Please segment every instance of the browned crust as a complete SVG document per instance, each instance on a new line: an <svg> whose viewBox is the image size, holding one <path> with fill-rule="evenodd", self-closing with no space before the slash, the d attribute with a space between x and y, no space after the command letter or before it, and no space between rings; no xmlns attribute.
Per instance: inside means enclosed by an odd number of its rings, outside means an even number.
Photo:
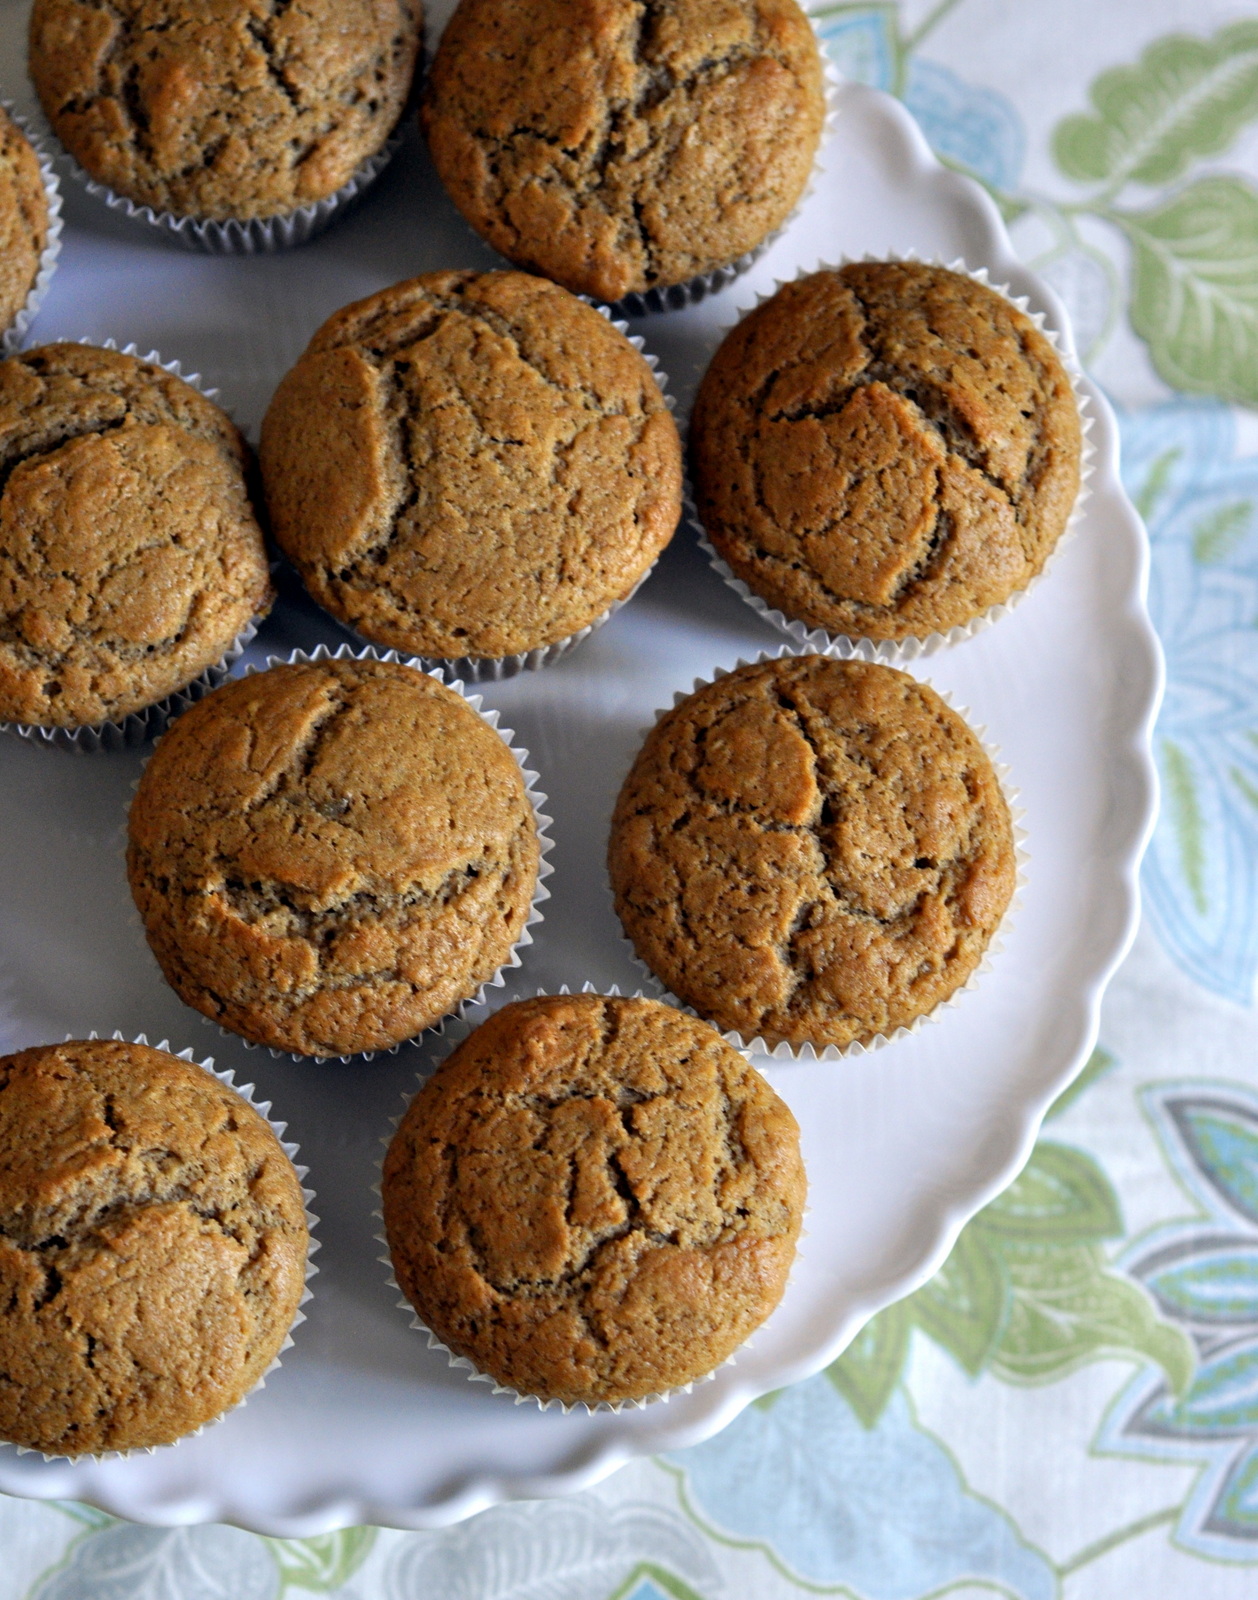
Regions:
<svg viewBox="0 0 1258 1600"><path fill-rule="evenodd" d="M646 361L606 319L561 288L520 272L443 272L408 280L341 310L325 323L277 391L262 427L261 459L274 534L319 603L378 645L432 658L501 657L555 643L583 629L630 592L674 533L681 507L681 451L675 425Z"/></svg>
<svg viewBox="0 0 1258 1600"><path fill-rule="evenodd" d="M687 281L752 250L787 218L805 188L825 120L821 65L812 28L794 0L534 0L462 0L439 44L420 114L437 171L468 222L511 260L603 301Z"/></svg>
<svg viewBox="0 0 1258 1600"><path fill-rule="evenodd" d="M47 244L49 222L47 198L36 152L9 115L0 106L0 334L10 327L26 302L38 276L40 259Z"/></svg>
<svg viewBox="0 0 1258 1600"><path fill-rule="evenodd" d="M109 1041L73 1041L0 1058L0 1305L0 1438L46 1452L71 1455L166 1445L234 1406L257 1383L282 1347L303 1293L308 1236L300 1181L271 1128L241 1097L200 1068L149 1047Z"/></svg>
<svg viewBox="0 0 1258 1600"><path fill-rule="evenodd" d="M974 972L1013 895L1017 862L1008 808L990 761L968 726L929 687L890 667L804 655L741 668L686 698L651 731L621 791L612 820L609 864L618 915L638 954L674 993L723 1029L779 1043L849 1046L908 1025L954 993Z"/></svg>
<svg viewBox="0 0 1258 1600"><path fill-rule="evenodd" d="M1006 297L962 274L914 262L855 263L790 283L736 326L719 349L699 390L690 433L699 514L716 549L753 591L790 617L846 636L893 640L945 631L1006 600L1039 573L1065 528L1079 487L1081 438L1078 410L1068 375L1047 338Z"/></svg>
<svg viewBox="0 0 1258 1600"><path fill-rule="evenodd" d="M185 1002L252 1041L301 1054L331 1056L388 1048L423 1031L477 990L505 962L527 921L540 858L535 821L520 769L506 745L458 694L412 669L388 663L328 661L282 666L223 686L185 713L164 737L143 774L129 817L128 876L148 939L168 981Z"/></svg>
<svg viewBox="0 0 1258 1600"><path fill-rule="evenodd" d="M138 203L183 216L248 219L284 214L332 195L385 142L403 110L418 54L421 24L420 0L35 0L30 21L28 65L42 105L60 140L91 176Z"/></svg>
<svg viewBox="0 0 1258 1600"><path fill-rule="evenodd" d="M413 1101L385 1156L382 1190L385 1225L397 1280L422 1319L455 1352L519 1393L587 1405L639 1398L689 1382L716 1367L763 1321L781 1297L795 1252L806 1192L796 1120L762 1077L708 1026L657 1002L585 994L518 1002L497 1013L463 1043Z"/></svg>

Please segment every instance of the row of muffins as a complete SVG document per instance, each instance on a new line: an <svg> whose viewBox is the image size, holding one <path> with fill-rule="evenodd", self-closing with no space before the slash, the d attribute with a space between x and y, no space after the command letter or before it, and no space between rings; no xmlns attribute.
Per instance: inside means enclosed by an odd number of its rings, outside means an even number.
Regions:
<svg viewBox="0 0 1258 1600"><path fill-rule="evenodd" d="M222 412L171 373L118 351L54 344L0 364L0 601L11 635L0 643L0 719L30 727L74 729L114 722L164 700L222 661L271 604L261 523L265 520L315 600L366 641L476 675L555 659L633 594L676 529L683 499L680 437L648 358L600 313L547 280L510 271L432 273L386 289L331 316L278 387L261 427L262 513L246 443ZM1079 493L1082 430L1070 378L1048 338L1005 296L964 274L915 262L868 262L819 271L784 287L726 335L701 384L689 432L695 491L705 534L762 605L830 637L904 642L969 624L1027 588L1059 542Z"/></svg>

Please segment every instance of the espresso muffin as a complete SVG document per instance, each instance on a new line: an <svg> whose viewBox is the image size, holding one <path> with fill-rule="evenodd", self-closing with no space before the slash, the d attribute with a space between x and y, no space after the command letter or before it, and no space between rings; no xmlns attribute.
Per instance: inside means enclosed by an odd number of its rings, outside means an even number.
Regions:
<svg viewBox="0 0 1258 1600"><path fill-rule="evenodd" d="M885 666L813 656L787 657L742 667L681 701L649 734L620 793L612 823L609 864L618 915L639 956L671 991L721 1028L776 1044L847 1047L907 1026L953 994L974 972L1013 895L1017 861L1009 811L991 762L967 724L926 685Z"/></svg>
<svg viewBox="0 0 1258 1600"><path fill-rule="evenodd" d="M518 272L441 272L400 283L333 315L280 385L262 426L261 459L274 534L320 605L376 644L432 659L498 658L557 643L592 623L635 587L675 530L681 507L681 455L677 430L646 361L604 317L555 284Z"/></svg>
<svg viewBox="0 0 1258 1600"><path fill-rule="evenodd" d="M0 106L0 335L10 328L25 305L38 276L41 257L48 241L49 219L48 201L38 159L32 146L4 108Z"/></svg>
<svg viewBox="0 0 1258 1600"><path fill-rule="evenodd" d="M149 942L167 980L186 1003L251 1041L301 1055L336 1056L388 1048L422 1031L471 995L503 965L526 925L538 870L537 827L521 771L509 748L457 693L410 667L370 660L323 660L276 667L219 688L180 717L159 744L138 786L129 821L128 875Z"/></svg>
<svg viewBox="0 0 1258 1600"><path fill-rule="evenodd" d="M544 997L508 1005L472 1033L416 1096L391 1142L383 1168L383 1215L396 1279L421 1320L450 1348L500 1384L528 1397L591 1406L641 1399L688 1383L717 1367L763 1322L781 1298L794 1256L806 1191L795 1118L762 1077L708 1025L655 1001L584 994Z"/></svg>
<svg viewBox="0 0 1258 1600"><path fill-rule="evenodd" d="M0 1301L0 1439L48 1453L67 1456L168 1445L233 1407L259 1382L284 1344L302 1298L309 1240L300 1181L272 1128L248 1102L200 1067L145 1045L91 1039L33 1048L0 1059Z"/></svg>
<svg viewBox="0 0 1258 1600"><path fill-rule="evenodd" d="M35 0L30 21L29 70L45 112L62 143L91 177L138 204L176 215L218 220L263 218L291 212L332 195L383 145L404 109L420 41L420 0L307 0L284 6L256 0Z"/></svg>
<svg viewBox="0 0 1258 1600"><path fill-rule="evenodd" d="M56 344L25 351L0 365L0 720L66 730L121 719L165 699L221 660L241 631L270 607L272 596L263 539L248 492L249 455L240 433L218 406L156 364L113 350L78 344Z"/></svg>
<svg viewBox="0 0 1258 1600"><path fill-rule="evenodd" d="M803 194L820 140L825 112L821 64L811 25L793 0L537 0L462 0L443 35L426 88L421 117L436 169L459 209L475 229L509 259L603 302L671 287L738 260L782 224Z"/></svg>
<svg viewBox="0 0 1258 1600"><path fill-rule="evenodd" d="M717 552L754 592L785 615L834 634L882 640L924 637L965 624L1022 589L1041 571L1066 526L1080 485L1081 423L1069 377L1049 340L1003 295L964 274L908 261L856 263L797 279L744 318L726 337L703 380L693 413L691 448L699 515Z"/></svg>

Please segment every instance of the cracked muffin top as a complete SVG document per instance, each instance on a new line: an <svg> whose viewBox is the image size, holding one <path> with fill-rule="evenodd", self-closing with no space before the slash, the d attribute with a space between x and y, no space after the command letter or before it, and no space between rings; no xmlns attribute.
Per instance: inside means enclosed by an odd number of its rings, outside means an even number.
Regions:
<svg viewBox="0 0 1258 1600"><path fill-rule="evenodd" d="M248 491L249 452L227 415L188 384L149 362L112 350L77 344L55 344L27 351L0 362L0 719L65 729L117 720L166 698L222 659L240 632L273 601L263 540Z"/></svg>
<svg viewBox="0 0 1258 1600"><path fill-rule="evenodd" d="M396 1279L420 1317L455 1353L517 1393L589 1406L637 1399L691 1382L719 1365L762 1323L781 1297L794 1257L806 1192L797 1126L789 1109L747 1061L709 1026L657 1001L583 994L545 997L509 1004L480 1026L441 1066L412 1102L390 1145L383 1168L383 1214Z"/></svg>
<svg viewBox="0 0 1258 1600"><path fill-rule="evenodd" d="M420 115L437 171L467 221L509 259L603 302L685 283L752 250L785 221L804 191L821 137L825 107L820 59L811 26L795 0L480 0L462 0L443 35L427 84Z"/></svg>
<svg viewBox="0 0 1258 1600"><path fill-rule="evenodd" d="M863 262L821 271L787 285L737 324L719 348L698 392L690 434L697 503L710 540L739 578L787 616L838 634L884 640L920 637L961 625L1022 589L1041 571L1064 529L1079 488L1081 435L1077 404L1063 362L1033 322L1000 293L962 274L915 262Z"/></svg>
<svg viewBox="0 0 1258 1600"><path fill-rule="evenodd" d="M619 795L612 822L609 864L618 915L638 954L673 993L721 1028L778 1043L848 1046L908 1025L954 993L974 972L1013 895L1017 862L1009 811L991 762L973 733L933 690L906 674L880 665L811 656L785 657L741 668L684 699L651 730Z"/></svg>
<svg viewBox="0 0 1258 1600"><path fill-rule="evenodd" d="M388 139L405 105L420 44L420 0L34 0L29 33L29 70L45 112L62 143L92 177L135 202L172 214L224 221L283 215L333 194Z"/></svg>
<svg viewBox="0 0 1258 1600"><path fill-rule="evenodd" d="M36 152L8 113L0 105L0 336L10 327L25 304L38 276L40 259L47 243L49 221L47 197Z"/></svg>
<svg viewBox="0 0 1258 1600"><path fill-rule="evenodd" d="M276 392L262 427L261 460L274 534L319 603L374 643L433 659L501 657L556 643L588 625L633 589L674 532L681 510L681 450L675 425L645 358L598 312L548 281L517 272L440 272L403 282L339 311L324 325Z"/></svg>
<svg viewBox="0 0 1258 1600"><path fill-rule="evenodd" d="M181 716L160 741L140 780L129 818L128 876L149 942L168 981L186 1003L253 1042L303 1055L334 1056L384 1049L420 1033L472 994L504 964L526 925L538 870L539 850L534 815L520 768L508 747L460 695L410 667L374 661L327 660L273 668L220 687Z"/></svg>
<svg viewBox="0 0 1258 1600"><path fill-rule="evenodd" d="M33 1048L0 1059L0 1304L0 1438L48 1453L70 1456L170 1444L236 1405L261 1379L283 1345L302 1297L309 1240L300 1179L270 1126L242 1097L196 1065L145 1045L93 1039Z"/></svg>

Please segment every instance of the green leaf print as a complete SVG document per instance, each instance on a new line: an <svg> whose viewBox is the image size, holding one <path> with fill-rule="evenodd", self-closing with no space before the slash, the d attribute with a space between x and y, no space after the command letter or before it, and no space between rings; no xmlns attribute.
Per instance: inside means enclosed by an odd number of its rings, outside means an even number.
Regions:
<svg viewBox="0 0 1258 1600"><path fill-rule="evenodd" d="M640 1562L633 1569L626 1580L609 1596L609 1600L625 1600L645 1581L650 1581L655 1588L673 1600L704 1600L699 1594L675 1574L651 1562Z"/></svg>
<svg viewBox="0 0 1258 1600"><path fill-rule="evenodd" d="M328 1593L342 1586L366 1558L374 1542L377 1529L370 1527L356 1527L325 1535L302 1539L267 1539L278 1565L284 1587Z"/></svg>
<svg viewBox="0 0 1258 1600"><path fill-rule="evenodd" d="M1147 343L1158 374L1175 389L1212 394L1244 403L1258 403L1258 195L1237 177L1218 176L1193 182L1161 205L1139 213L1113 211L1108 214L1125 231L1133 248L1133 279L1130 315L1133 328Z"/></svg>
<svg viewBox="0 0 1258 1600"><path fill-rule="evenodd" d="M913 1320L909 1301L899 1301L868 1322L840 1358L826 1370L830 1380L848 1402L866 1429L873 1427L898 1383L906 1359Z"/></svg>
<svg viewBox="0 0 1258 1600"><path fill-rule="evenodd" d="M974 1219L972 1226L984 1232L995 1232L1014 1240L1050 1240L1058 1244L1072 1244L1117 1236L1123 1231L1116 1198L1100 1167L1085 1153L1064 1145L1041 1142L1016 1180Z"/></svg>
<svg viewBox="0 0 1258 1600"><path fill-rule="evenodd" d="M1007 1309L1008 1285L1000 1260L982 1231L971 1226L963 1230L943 1267L909 1302L915 1322L926 1334L952 1354L965 1371L975 1376L983 1370L1000 1336Z"/></svg>
<svg viewBox="0 0 1258 1600"><path fill-rule="evenodd" d="M1201 520L1193 531L1193 559L1204 565L1220 563L1226 560L1249 529L1253 520L1254 506L1253 501L1243 500L1225 504Z"/></svg>
<svg viewBox="0 0 1258 1600"><path fill-rule="evenodd" d="M1135 65L1106 71L1095 80L1089 94L1096 113L1071 115L1059 124L1053 136L1053 154L1064 173L1078 181L1105 183L1113 195L1129 181L1160 185L1180 175L1193 158L1216 155L1228 147L1246 122L1258 116L1258 21L1242 21L1222 29L1210 39L1173 34L1151 43Z"/></svg>
<svg viewBox="0 0 1258 1600"><path fill-rule="evenodd" d="M1045 1121L1053 1120L1064 1113L1095 1081L1116 1066L1115 1058L1103 1048L1097 1046L1079 1074L1056 1099L1045 1114Z"/></svg>
<svg viewBox="0 0 1258 1600"><path fill-rule="evenodd" d="M1179 746L1169 739L1163 738L1162 743L1168 812L1178 843L1181 870L1192 895L1198 913L1204 917L1208 909L1204 878L1205 862L1203 835L1204 825L1194 776L1190 762Z"/></svg>

